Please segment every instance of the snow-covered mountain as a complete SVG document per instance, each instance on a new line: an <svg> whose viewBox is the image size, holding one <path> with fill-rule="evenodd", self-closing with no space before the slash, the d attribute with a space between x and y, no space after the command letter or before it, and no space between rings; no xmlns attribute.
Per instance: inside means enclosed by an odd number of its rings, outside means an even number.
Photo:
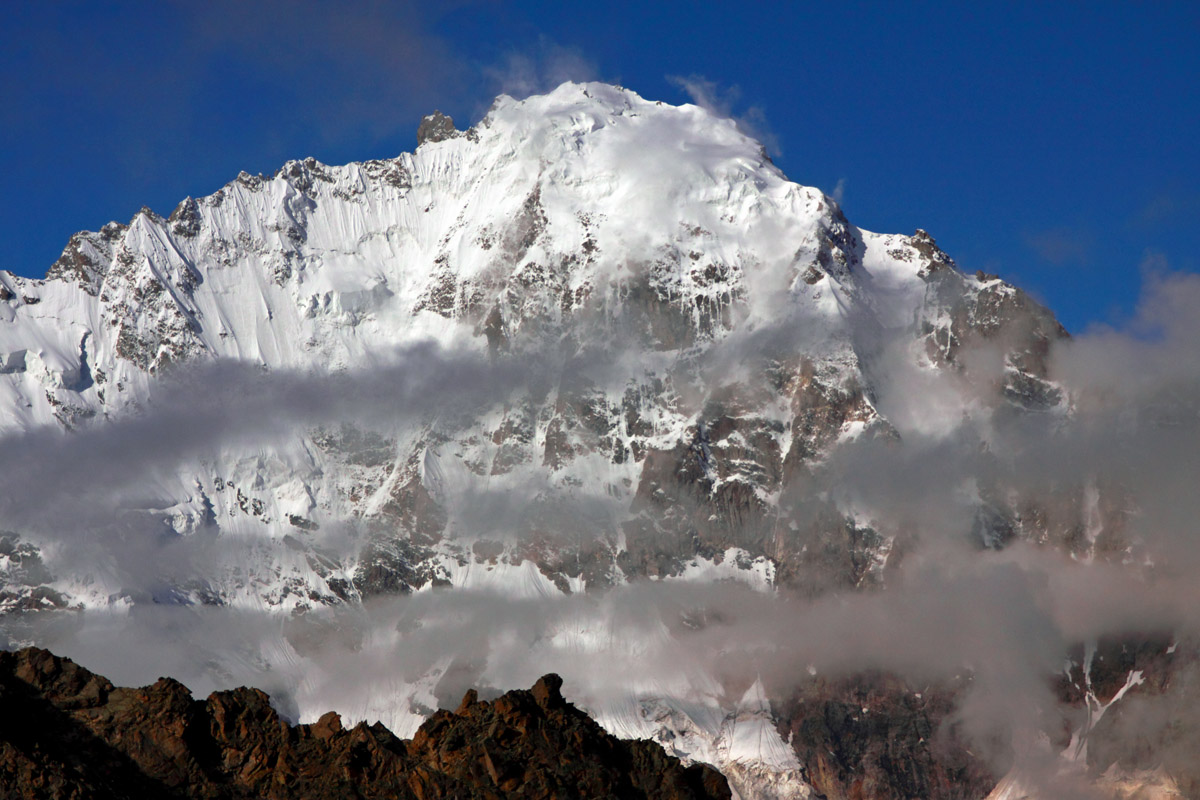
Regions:
<svg viewBox="0 0 1200 800"><path fill-rule="evenodd" d="M989 276L963 276L927 235L887 236L856 230L822 192L789 182L733 123L693 106L670 107L610 86L568 84L551 94L519 102L502 97L477 127L458 133L443 116L428 119L416 154L342 167L291 161L270 178L243 174L210 197L184 200L166 220L144 208L130 223L76 235L42 282L3 275L3 430L94 425L145 404L158 377L180 362L228 358L273 369L368 370L404 346L431 340L460 353L559 360L547 386L502 397L476 419L423 421L381 437L346 420L304 437L267 467L229 455L167 488L179 530L193 530L211 516L222 532L274 540L348 517L373 519L418 546L486 539L488 530L456 507L482 483L494 494L519 489L541 497L602 492L611 513L591 524L598 540L624 535L625 545L608 542L611 565L539 565L538 574L559 588L611 582L624 574L679 573L692 551L661 565L629 539L639 525L698 527L707 551L748 544L749 556L786 562L789 541L772 542L771 508L838 440L895 433L898 426L949 427L940 410L895 421L879 410L869 366L878 348L895 336L918 342L914 357L930 370L954 364L971 337L999 339L1009 348L1003 388L1022 403L1054 404L1038 355L1061 330L1017 289ZM468 579L429 551L400 558L384 547L341 572L351 584L335 591L321 575L305 574L326 599ZM217 579L211 590L225 603L249 601ZM607 356L618 363L591 375L577 363ZM747 542L724 541L752 521L761 523ZM253 593L290 609L303 599ZM1000 339L1019 322L1021 342ZM685 489L699 510L680 508Z"/></svg>
<svg viewBox="0 0 1200 800"><path fill-rule="evenodd" d="M56 447L166 412L161 441L194 424L206 443L185 438L135 484L104 484L102 493L122 515L96 535L89 520L24 514L3 541L4 609L77 608L110 615L153 602L280 614L280 619L335 619L373 598L452 587L490 593L508 602L563 601L638 582L736 582L768 594L783 586L811 595L880 584L906 541L906 520L831 490L829 460L850 443L948 435L965 423L1030 412L1065 415L1069 400L1048 374L1048 349L1065 334L1049 312L996 276L963 274L928 234L886 235L860 230L821 191L790 182L734 123L695 106L666 106L612 85L570 83L522 102L501 96L480 123L463 132L438 113L424 120L416 153L343 166L292 160L271 177L243 174L210 196L185 200L166 218L144 208L129 222L75 235L43 281L0 273L0 431L19 444L62 428ZM603 724L623 736L655 736L681 756L714 762L751 795L807 796L804 767L778 730L761 680L733 688L699 666L682 665L672 681L605 675L601 669L567 687ZM369 691L333 697L291 634L265 641L252 658L298 677L291 690L299 715L334 705L346 716L379 718L405 736L431 707L458 654L431 652L425 669ZM1094 493L1052 513L1033 513L1000 485L969 487L979 543L993 546L1015 536L1055 540L1084 556L1102 534L1066 535L1098 514ZM649 640L630 641L604 600L570 605L532 639L532 657L637 655L673 638L668 620L647 625ZM193 556L162 571L114 552L81 560L72 539L107 542L134 520ZM219 421L254 405L248 375L292 380L261 430L228 435ZM422 403L389 409L378 391L421 370L447 370ZM227 408L190 417L188 392L169 388L192 367L220 361L250 370L205 373L213 383L190 386L199 405L209 389ZM341 415L354 402L325 403L302 395L306 374L365 397L362 417ZM494 658L471 676L513 681ZM113 453L114 472L139 459L137 451ZM400 647L408 633L392 629L376 634Z"/></svg>

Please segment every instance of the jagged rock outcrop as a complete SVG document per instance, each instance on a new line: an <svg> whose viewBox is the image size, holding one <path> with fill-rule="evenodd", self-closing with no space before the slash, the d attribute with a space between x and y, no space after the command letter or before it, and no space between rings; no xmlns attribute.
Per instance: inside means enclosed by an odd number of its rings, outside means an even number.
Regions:
<svg viewBox="0 0 1200 800"><path fill-rule="evenodd" d="M417 134L418 147L427 142L439 142L463 134L455 128L453 118L438 111L433 113L424 117L418 127Z"/></svg>
<svg viewBox="0 0 1200 800"><path fill-rule="evenodd" d="M547 674L528 691L513 691L484 702L471 689L456 712L437 711L410 742L398 739L379 723L346 728L332 711L311 724L293 726L282 720L263 691L245 688L215 693L203 701L193 699L186 686L168 678L138 689L115 687L108 680L47 651L31 648L0 654L0 794L7 797L115 800L121 798L358 798L468 799L535 798L648 798L675 800L731 797L725 778L708 766L684 767L654 742L617 740L562 697L560 677Z"/></svg>

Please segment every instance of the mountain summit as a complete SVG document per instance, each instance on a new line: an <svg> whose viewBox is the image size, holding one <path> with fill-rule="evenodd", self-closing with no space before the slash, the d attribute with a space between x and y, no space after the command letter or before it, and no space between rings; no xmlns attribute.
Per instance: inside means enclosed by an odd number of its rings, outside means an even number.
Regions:
<svg viewBox="0 0 1200 800"><path fill-rule="evenodd" d="M417 153L335 168L310 159L289 162L271 177L243 174L209 197L184 200L166 219L144 208L129 222L75 235L42 282L1 274L0 429L89 428L147 406L161 377L178 365L223 360L274 370L361 373L393 361L405 349L434 342L444 353L546 367L536 387L517 386L461 419L437 413L368 431L355 419L317 420L264 460L225 453L156 481L154 508L170 508L170 524L180 535L206 529L280 544L338 520L369 521L385 535L348 560L322 570L281 568L298 590L285 592L286 581L233 585L215 573L203 576L208 600L229 604L265 601L284 610L471 578L450 541L466 553L482 539L522 538L547 526L523 513L479 520L469 508L485 485L489 494L512 492L551 513L561 499L591 552L566 555L557 544L522 580L542 591L575 590L648 574L677 574L691 557L738 550L768 576L783 566L794 581L805 572L801 535L780 533L778 504L806 483L840 441L952 428L963 412L887 405L888 360L899 343L912 369L953 372L997 395L983 402L1052 409L1062 398L1047 378L1045 354L1063 329L1021 291L991 276L962 274L928 234L878 235L855 228L824 193L790 182L733 123L694 106L670 107L603 84L566 84L549 94L518 101L502 96L479 124L461 133L446 116L430 115ZM93 574L88 584L54 585L76 603L105 605L125 590L120 576ZM964 355L990 343L1000 352L995 370L979 378ZM833 577L857 585L887 564L882 554ZM855 526L840 509L819 528ZM579 499L596 499L590 516L576 513ZM479 393L463 375L462 395Z"/></svg>
<svg viewBox="0 0 1200 800"><path fill-rule="evenodd" d="M416 153L342 166L291 160L271 176L242 174L213 194L74 236L43 281L0 273L0 427L41 480L9 485L57 489L38 504L11 494L0 506L12 530L2 538L3 610L197 608L259 613L290 622L240 651L236 661L292 672L300 713L338 703L343 714L380 718L403 736L428 715L456 669L487 680L512 680L487 633L486 655L434 652L379 693L329 700L306 669L322 655L306 624L335 637L340 613L439 587L488 593L512 604L594 597L521 644L563 654L644 653L603 604L606 590L647 582L736 585L815 596L882 585L909 541L911 521L839 493L838 454L851 447L947 436L964 423L1024 414L1064 415L1068 399L1049 373L1048 351L1067 334L1048 311L996 276L963 273L928 233L882 235L855 228L830 196L788 180L734 123L693 105L670 106L610 85L569 83L524 101L501 96L480 122L463 132L439 112L422 120ZM712 763L761 796L807 791L797 750L783 741L761 682L725 687L707 666L679 667L671 683L631 674L614 696L610 676L595 675L594 716L620 735L654 736L683 758ZM971 488L975 543L995 548L1018 536L1092 550L1105 544L1064 534L1087 509L1039 515L999 485ZM420 638L422 623L393 623L389 630L355 645ZM918 794L945 777L932 766L911 783ZM684 609L682 631L705 626L704 614ZM664 622L654 642L679 633Z"/></svg>

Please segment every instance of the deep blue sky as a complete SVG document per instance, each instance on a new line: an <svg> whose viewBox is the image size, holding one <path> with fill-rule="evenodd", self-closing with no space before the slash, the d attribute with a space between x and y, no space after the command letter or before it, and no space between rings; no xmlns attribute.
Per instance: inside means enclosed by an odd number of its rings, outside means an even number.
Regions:
<svg viewBox="0 0 1200 800"><path fill-rule="evenodd" d="M1145 269L1200 272L1200 4L772 3L347 3L215 2L77 3L5 3L0 10L0 267L40 277L74 232L128 219L144 204L165 215L186 195L207 195L243 170L272 173L284 160L312 155L329 164L387 156L414 148L417 120L436 106L465 124L479 119L496 93L525 94L570 78L616 81L650 98L683 103L689 83L761 132L790 178L841 195L849 219L868 230L907 233L925 227L964 268L992 271L1034 292L1073 330L1125 318L1133 307Z"/></svg>

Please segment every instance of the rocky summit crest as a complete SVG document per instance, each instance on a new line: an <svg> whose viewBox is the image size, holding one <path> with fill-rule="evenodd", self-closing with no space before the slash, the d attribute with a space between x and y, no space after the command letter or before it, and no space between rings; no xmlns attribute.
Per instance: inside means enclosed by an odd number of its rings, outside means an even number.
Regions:
<svg viewBox="0 0 1200 800"><path fill-rule="evenodd" d="M455 128L453 118L435 110L432 114L428 115L421 120L417 132L417 142L419 146L428 142L440 142L462 134Z"/></svg>
<svg viewBox="0 0 1200 800"><path fill-rule="evenodd" d="M290 725L279 717L264 692L245 688L212 694L205 700L194 700L185 686L167 678L140 689L123 688L43 649L0 653L0 784L6 795L33 798L277 798L411 798L415 800L529 798L654 798L658 800L715 800L731 797L725 780L709 766L684 767L655 743L617 740L560 696L560 677L547 674L529 691L512 691L486 702L469 696L457 712L438 711L406 742L378 724L344 728L338 715L329 712L313 724Z"/></svg>

